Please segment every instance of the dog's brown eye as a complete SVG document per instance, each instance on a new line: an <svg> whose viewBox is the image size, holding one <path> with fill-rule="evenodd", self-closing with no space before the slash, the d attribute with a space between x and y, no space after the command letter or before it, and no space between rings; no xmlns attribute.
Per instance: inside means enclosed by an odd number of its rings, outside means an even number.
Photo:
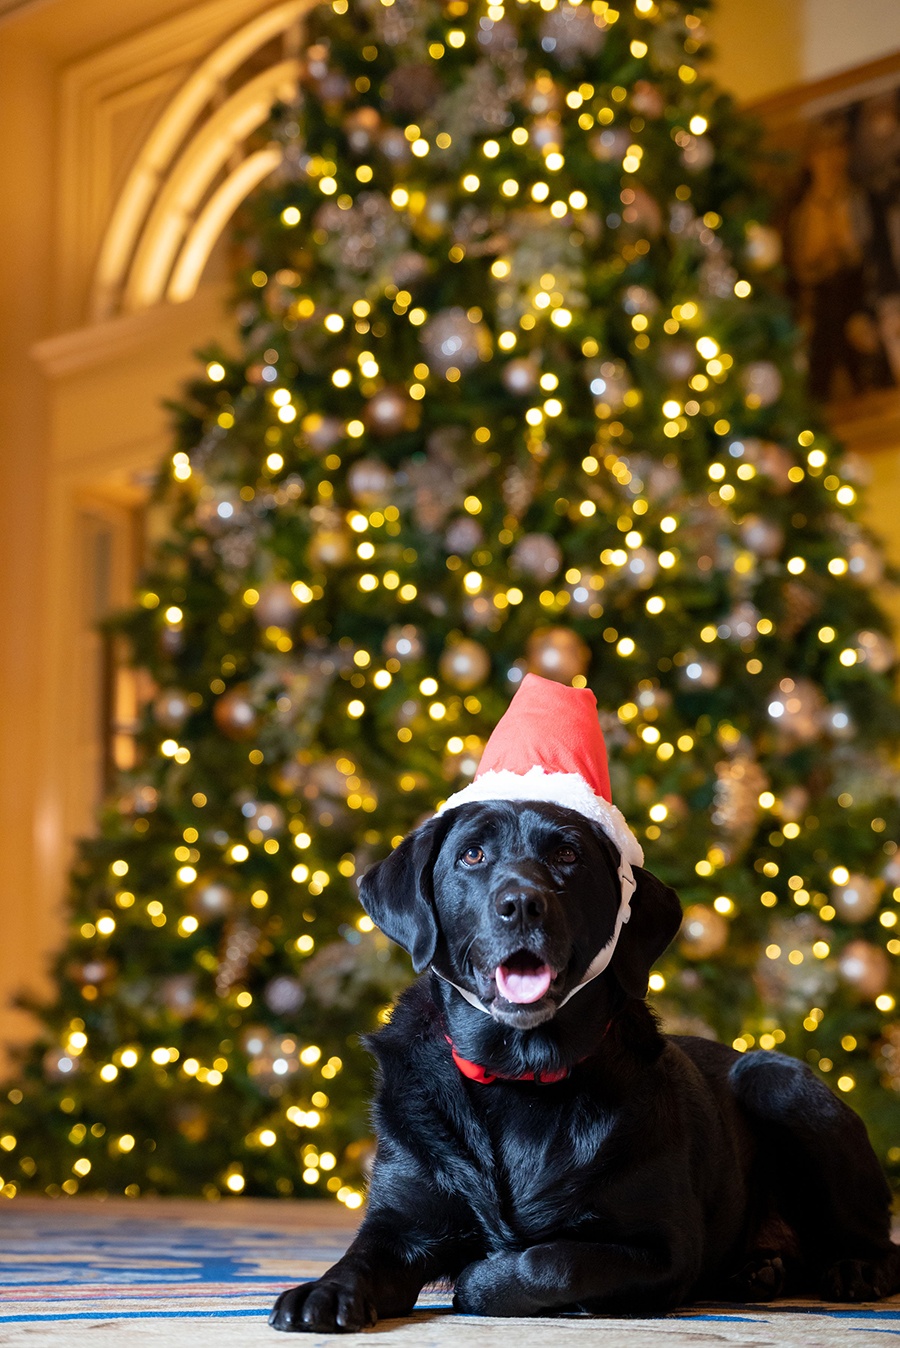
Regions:
<svg viewBox="0 0 900 1348"><path fill-rule="evenodd" d="M564 864L573 864L577 859L577 854L574 848L565 844L556 851L556 859Z"/></svg>
<svg viewBox="0 0 900 1348"><path fill-rule="evenodd" d="M461 858L464 864L471 866L479 865L484 859L484 854L482 849L476 846L466 849Z"/></svg>

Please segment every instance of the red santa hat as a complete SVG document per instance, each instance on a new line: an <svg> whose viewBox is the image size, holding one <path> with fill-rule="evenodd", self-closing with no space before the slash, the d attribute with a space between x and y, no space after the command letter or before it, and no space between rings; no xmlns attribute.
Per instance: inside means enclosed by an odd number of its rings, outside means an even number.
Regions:
<svg viewBox="0 0 900 1348"><path fill-rule="evenodd" d="M489 739L472 783L446 800L437 814L470 802L496 800L551 803L577 811L598 824L619 851L620 902L613 934L592 961L580 983L568 993L562 1004L606 969L613 955L623 924L629 920L631 901L636 885L632 867L643 864L643 851L620 811L613 805L605 744L597 713L597 700L590 690L572 687L528 673ZM488 1009L466 989L457 988L465 998L483 1011Z"/></svg>
<svg viewBox="0 0 900 1348"><path fill-rule="evenodd" d="M620 811L612 803L606 748L598 718L596 696L587 688L575 688L528 673L490 737L472 783L449 798L437 813L474 801L504 800L549 802L572 809L597 822L630 866L643 864L642 850Z"/></svg>

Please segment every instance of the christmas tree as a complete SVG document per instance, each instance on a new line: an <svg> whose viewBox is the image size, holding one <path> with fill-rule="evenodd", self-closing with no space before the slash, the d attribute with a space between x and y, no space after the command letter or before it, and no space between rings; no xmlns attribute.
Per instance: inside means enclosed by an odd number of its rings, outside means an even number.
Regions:
<svg viewBox="0 0 900 1348"><path fill-rule="evenodd" d="M58 992L4 1099L0 1141L4 1191L330 1193L357 1207L368 1148L369 1061L358 1038L384 1018L410 967L359 911L355 879L474 772L483 743L526 669L596 691L612 756L613 796L646 847L648 867L679 891L687 910L681 937L651 980L667 1026L806 1058L864 1114L885 1164L900 1166L900 1017L896 1016L899 789L888 757L900 727L891 678L896 656L872 590L884 565L860 521L855 473L807 402L796 334L779 290L778 242L753 179L758 133L702 74L704 4L554 0L336 0L311 12L298 102L276 110L268 134L283 145L283 167L250 202L240 223L236 355L212 349L177 410L177 446L157 488L171 525L153 553L135 609L118 624L155 687L139 731L137 767L121 777L73 870L70 935L55 967Z"/></svg>

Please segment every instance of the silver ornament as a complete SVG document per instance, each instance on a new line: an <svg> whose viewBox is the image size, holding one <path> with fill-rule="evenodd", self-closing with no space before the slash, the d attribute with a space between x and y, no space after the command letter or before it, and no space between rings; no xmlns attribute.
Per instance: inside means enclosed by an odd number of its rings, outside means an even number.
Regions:
<svg viewBox="0 0 900 1348"><path fill-rule="evenodd" d="M420 340L431 365L438 373L445 375L452 369L463 371L469 370L490 357L491 344L487 327L480 321L472 321L461 305L437 312L422 328Z"/></svg>
<svg viewBox="0 0 900 1348"><path fill-rule="evenodd" d="M382 504L389 500L394 486L394 475L390 468L379 459L367 458L359 460L350 467L347 476L347 482L351 495L356 503L367 508Z"/></svg>
<svg viewBox="0 0 900 1348"><path fill-rule="evenodd" d="M164 689L155 699L153 708L155 719L159 725L166 729L177 730L181 728L189 717L191 709L187 694L178 689Z"/></svg>
<svg viewBox="0 0 900 1348"><path fill-rule="evenodd" d="M271 626L288 628L295 619L300 609L300 603L293 592L290 583L285 581L268 582L260 588L258 601L253 608L253 616L259 627L263 629Z"/></svg>
<svg viewBox="0 0 900 1348"><path fill-rule="evenodd" d="M193 974L179 974L170 976L162 980L159 986L159 998L167 1010L177 1019L186 1020L198 1011L197 979Z"/></svg>
<svg viewBox="0 0 900 1348"><path fill-rule="evenodd" d="M779 368L770 361L756 361L747 365L741 373L741 381L748 405L766 408L776 403L782 393L783 381Z"/></svg>
<svg viewBox="0 0 900 1348"><path fill-rule="evenodd" d="M697 360L697 355L694 347L689 344L680 342L673 342L664 347L659 359L659 368L669 379L681 381L690 378L696 368Z"/></svg>
<svg viewBox="0 0 900 1348"><path fill-rule="evenodd" d="M540 371L538 364L532 357L517 357L507 362L503 369L502 378L504 385L509 392L522 396L532 393L538 386Z"/></svg>
<svg viewBox="0 0 900 1348"><path fill-rule="evenodd" d="M549 579L557 574L562 564L562 552L557 542L551 536L544 534L526 534L518 541L511 555L511 564L519 571L539 579Z"/></svg>
<svg viewBox="0 0 900 1348"><path fill-rule="evenodd" d="M452 554L464 555L469 554L481 545L484 540L484 533L480 524L470 516L462 516L451 522L447 529L445 537L445 549Z"/></svg>
<svg viewBox="0 0 900 1348"><path fill-rule="evenodd" d="M193 914L201 919L215 920L227 915L234 905L234 892L226 885L218 881L201 879L192 887L188 897L188 905Z"/></svg>
<svg viewBox="0 0 900 1348"><path fill-rule="evenodd" d="M378 140L378 147L381 154L392 164L397 167L402 167L411 162L412 154L409 142L400 128L392 127L382 132Z"/></svg>
<svg viewBox="0 0 900 1348"><path fill-rule="evenodd" d="M282 975L272 979L266 986L263 995L266 1004L275 1015L291 1015L298 1011L305 1001L305 993L300 981L287 975Z"/></svg>

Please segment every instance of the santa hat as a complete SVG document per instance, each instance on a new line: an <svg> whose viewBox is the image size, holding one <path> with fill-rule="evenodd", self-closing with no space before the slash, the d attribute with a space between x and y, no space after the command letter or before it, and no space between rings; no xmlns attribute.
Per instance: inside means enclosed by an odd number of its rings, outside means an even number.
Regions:
<svg viewBox="0 0 900 1348"><path fill-rule="evenodd" d="M622 925L629 920L631 898L636 886L632 868L643 863L643 851L620 811L612 803L607 757L594 694L589 689L575 688L528 673L490 737L472 783L450 797L438 810L438 814L470 802L496 800L551 803L572 809L597 823L619 851L620 904L613 936L593 960L582 982L568 994L572 996L607 967L615 948Z"/></svg>

